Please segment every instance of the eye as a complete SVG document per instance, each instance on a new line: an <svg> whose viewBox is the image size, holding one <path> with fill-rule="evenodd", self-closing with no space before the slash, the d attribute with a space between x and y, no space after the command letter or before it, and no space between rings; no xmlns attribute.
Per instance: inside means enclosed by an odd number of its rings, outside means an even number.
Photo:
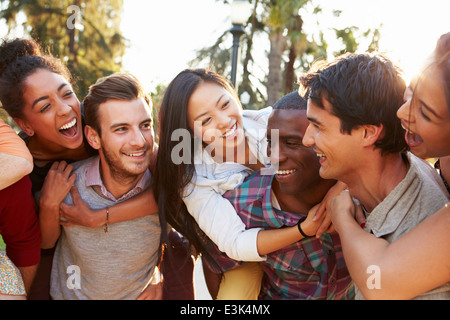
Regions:
<svg viewBox="0 0 450 320"><path fill-rule="evenodd" d="M295 140L290 139L285 141L285 145L291 148L294 148L303 147L303 144L301 140L293 139Z"/></svg>
<svg viewBox="0 0 450 320"><path fill-rule="evenodd" d="M230 104L230 100L228 100L222 105L222 109L226 109L229 105Z"/></svg>
<svg viewBox="0 0 450 320"><path fill-rule="evenodd" d="M43 106L39 111L41 113L43 113L49 109L51 105L49 104L47 104Z"/></svg>
<svg viewBox="0 0 450 320"><path fill-rule="evenodd" d="M202 126L204 126L210 122L211 120L211 118L209 117L207 118L205 118L202 122Z"/></svg>
<svg viewBox="0 0 450 320"><path fill-rule="evenodd" d="M114 132L123 133L121 132L126 132L127 130L127 128L125 127L119 127L115 129Z"/></svg>
<svg viewBox="0 0 450 320"><path fill-rule="evenodd" d="M64 95L64 97L69 97L75 94L74 93L73 91L67 91Z"/></svg>
<svg viewBox="0 0 450 320"><path fill-rule="evenodd" d="M431 119L425 114L423 110L423 106L420 106L420 113L423 118L428 121L431 121Z"/></svg>

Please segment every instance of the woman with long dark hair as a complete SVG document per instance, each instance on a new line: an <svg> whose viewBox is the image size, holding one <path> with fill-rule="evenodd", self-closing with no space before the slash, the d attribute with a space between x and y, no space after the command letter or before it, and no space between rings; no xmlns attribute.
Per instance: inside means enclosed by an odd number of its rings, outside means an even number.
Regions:
<svg viewBox="0 0 450 320"><path fill-rule="evenodd" d="M243 110L234 89L227 80L218 74L209 70L199 69L184 71L177 75L167 88L160 110L159 124L160 128L158 154L155 179L156 186L155 193L158 203L162 226L168 223L187 238L199 254L214 267L214 260L208 248L211 240L231 258L240 261L253 261L245 263L239 268L246 275L236 275L235 282L248 282L250 294L230 290L229 296L219 294L222 299L256 299L259 291L262 272L256 262L265 259L264 255L293 243L303 238L297 226L274 230L246 229L230 202L222 197L223 193L236 187L253 171L264 170L268 164L266 155L267 149L266 132L267 120L272 108L267 108L257 111ZM300 224L303 231L313 235L321 221L313 222L311 217Z"/></svg>

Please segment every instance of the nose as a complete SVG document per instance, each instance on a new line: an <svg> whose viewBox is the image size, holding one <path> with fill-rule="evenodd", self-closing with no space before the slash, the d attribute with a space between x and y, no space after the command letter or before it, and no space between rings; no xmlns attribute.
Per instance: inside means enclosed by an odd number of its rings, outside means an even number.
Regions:
<svg viewBox="0 0 450 320"><path fill-rule="evenodd" d="M72 110L72 107L66 103L61 101L59 102L58 103L58 110L57 112L59 116L65 116L69 114Z"/></svg>
<svg viewBox="0 0 450 320"><path fill-rule="evenodd" d="M222 112L220 112L217 117L218 128L221 129L228 129L231 124L231 119L226 113Z"/></svg>
<svg viewBox="0 0 450 320"><path fill-rule="evenodd" d="M303 145L307 147L313 146L315 144L314 137L312 133L313 129L311 124L310 123L306 129L304 136L302 140Z"/></svg>
<svg viewBox="0 0 450 320"><path fill-rule="evenodd" d="M280 145L281 144L277 144L275 145L271 145L270 152L270 158L272 165L278 165L278 164L283 162L286 161L287 157L283 149Z"/></svg>
<svg viewBox="0 0 450 320"><path fill-rule="evenodd" d="M149 143L147 140L145 135L141 132L140 128L134 128L131 132L131 136L129 142L130 145L141 148L145 146L145 145Z"/></svg>
<svg viewBox="0 0 450 320"><path fill-rule="evenodd" d="M267 152L271 162L272 166L276 167L281 163L287 160L287 156L283 147L279 140L278 134L274 134L273 129L272 132L270 146Z"/></svg>
<svg viewBox="0 0 450 320"><path fill-rule="evenodd" d="M415 121L414 115L412 111L411 113L411 108L412 98L408 98L397 111L397 117L401 120L402 120L406 123L411 123Z"/></svg>

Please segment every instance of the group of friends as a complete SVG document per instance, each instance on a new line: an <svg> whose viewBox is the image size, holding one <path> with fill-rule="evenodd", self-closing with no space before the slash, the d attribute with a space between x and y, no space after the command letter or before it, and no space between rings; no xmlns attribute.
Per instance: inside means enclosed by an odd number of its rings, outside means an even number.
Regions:
<svg viewBox="0 0 450 320"><path fill-rule="evenodd" d="M2 121L0 125L0 231L7 248L0 251L0 299L69 300L195 299L193 275L195 261L200 255L208 291L216 300L299 299L450 299L450 212L449 203L450 151L450 32L441 36L419 75L407 87L400 71L387 57L379 54L344 54L331 62L316 64L298 79L299 89L262 110L243 110L233 86L222 76L208 69L187 69L178 74L167 87L158 114L159 133L154 134L151 101L136 76L121 72L97 80L81 103L73 90L72 76L61 60L43 52L37 41L26 39L4 40L0 48L0 102L20 129L19 135Z"/></svg>

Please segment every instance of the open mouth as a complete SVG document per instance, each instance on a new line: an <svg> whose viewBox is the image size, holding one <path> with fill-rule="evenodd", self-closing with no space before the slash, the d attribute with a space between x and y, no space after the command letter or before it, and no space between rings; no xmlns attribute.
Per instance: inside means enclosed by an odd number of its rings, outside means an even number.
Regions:
<svg viewBox="0 0 450 320"><path fill-rule="evenodd" d="M75 118L70 122L64 125L59 128L59 132L63 135L67 137L73 137L77 134L78 130L77 129L77 119Z"/></svg>
<svg viewBox="0 0 450 320"><path fill-rule="evenodd" d="M221 136L221 138L226 139L231 137L235 135L237 131L237 123L235 123L231 128L226 131L224 135Z"/></svg>
<svg viewBox="0 0 450 320"><path fill-rule="evenodd" d="M415 147L420 144L423 143L423 140L421 136L409 130L409 128L402 122L402 126L405 131L405 140L409 147Z"/></svg>
<svg viewBox="0 0 450 320"><path fill-rule="evenodd" d="M318 153L316 152L318 159L319 157L319 162L322 164L326 159L326 158L325 154L321 153Z"/></svg>
<svg viewBox="0 0 450 320"><path fill-rule="evenodd" d="M423 140L421 136L408 130L406 130L405 136L405 140L409 147L415 147L423 143Z"/></svg>

